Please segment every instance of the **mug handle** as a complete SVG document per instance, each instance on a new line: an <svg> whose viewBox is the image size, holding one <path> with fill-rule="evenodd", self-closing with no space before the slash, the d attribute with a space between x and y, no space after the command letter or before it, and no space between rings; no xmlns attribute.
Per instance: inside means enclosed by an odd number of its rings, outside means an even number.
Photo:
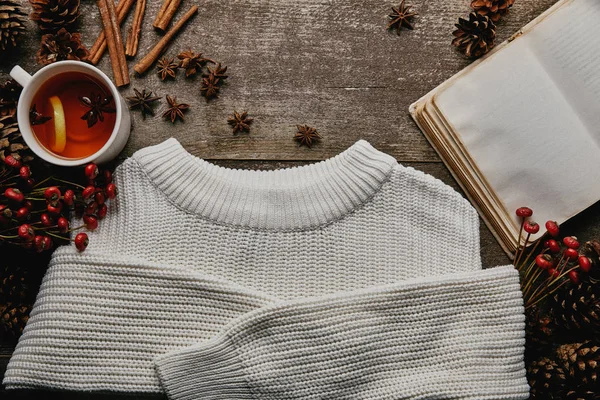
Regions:
<svg viewBox="0 0 600 400"><path fill-rule="evenodd" d="M12 69L9 74L12 78L16 80L20 85L24 87L29 83L32 78L32 76L22 68L17 65L12 68Z"/></svg>

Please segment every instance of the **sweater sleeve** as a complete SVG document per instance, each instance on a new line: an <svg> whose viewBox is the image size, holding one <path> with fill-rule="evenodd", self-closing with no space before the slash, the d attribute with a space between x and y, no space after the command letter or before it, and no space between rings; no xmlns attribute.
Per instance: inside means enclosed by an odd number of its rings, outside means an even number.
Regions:
<svg viewBox="0 0 600 400"><path fill-rule="evenodd" d="M435 399L510 400L527 399L529 394L524 365L524 314L517 273L510 265L492 269L424 280L403 282L396 285L332 296L269 305L238 318L211 340L160 356L155 362L160 382L171 400L206 399Z"/></svg>

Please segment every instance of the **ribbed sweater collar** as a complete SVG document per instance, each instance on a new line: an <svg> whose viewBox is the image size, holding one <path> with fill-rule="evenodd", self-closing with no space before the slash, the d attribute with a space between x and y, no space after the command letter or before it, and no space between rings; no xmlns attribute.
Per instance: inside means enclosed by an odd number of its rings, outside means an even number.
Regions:
<svg viewBox="0 0 600 400"><path fill-rule="evenodd" d="M171 202L181 209L218 223L263 230L301 230L319 227L341 218L371 198L388 178L396 162L394 158L373 148L368 142L361 140L340 154L330 159L309 165L273 171L257 171L230 169L214 165L188 153L175 138L171 138L160 144L140 150L133 156L159 190L163 192Z"/></svg>

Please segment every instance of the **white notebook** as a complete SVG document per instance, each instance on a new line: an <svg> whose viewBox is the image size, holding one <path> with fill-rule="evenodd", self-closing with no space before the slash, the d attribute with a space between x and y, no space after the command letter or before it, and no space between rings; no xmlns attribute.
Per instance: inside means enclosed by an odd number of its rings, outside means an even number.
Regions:
<svg viewBox="0 0 600 400"><path fill-rule="evenodd" d="M535 210L534 219L543 226L536 238L544 231L543 222L551 219L561 223L582 211L600 199L600 178L600 0L562 0L507 41L412 105L410 111L417 123L448 166L508 254L515 250L520 223L514 214L514 209L526 205Z"/></svg>

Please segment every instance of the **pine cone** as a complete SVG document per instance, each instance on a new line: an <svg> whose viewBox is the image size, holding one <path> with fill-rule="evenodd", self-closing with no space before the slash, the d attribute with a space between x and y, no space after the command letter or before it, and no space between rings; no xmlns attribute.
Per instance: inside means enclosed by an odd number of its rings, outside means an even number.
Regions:
<svg viewBox="0 0 600 400"><path fill-rule="evenodd" d="M600 392L588 390L580 388L573 390L568 390L564 398L566 400L600 400Z"/></svg>
<svg viewBox="0 0 600 400"><path fill-rule="evenodd" d="M79 13L80 0L29 0L34 10L29 17L34 21L36 21L39 27L43 32L54 33L58 31L62 28L70 28L75 24L80 12Z"/></svg>
<svg viewBox="0 0 600 400"><path fill-rule="evenodd" d="M14 267L6 265L1 272L0 277L0 303L23 303L31 294L28 289L27 278L27 270L19 267Z"/></svg>
<svg viewBox="0 0 600 400"><path fill-rule="evenodd" d="M551 400L560 399L563 393L566 380L566 375L564 371L555 361L548 358L543 358L533 362L527 370L528 380L531 388L530 395L530 400Z"/></svg>
<svg viewBox="0 0 600 400"><path fill-rule="evenodd" d="M33 158L29 149L24 142L20 132L15 118L9 115L0 117L0 159L2 162L0 165L0 169L4 168L5 164L3 162L6 156L11 155L20 160L26 163L32 160Z"/></svg>
<svg viewBox="0 0 600 400"><path fill-rule="evenodd" d="M551 317L542 312L536 305L526 310L526 351L529 357L533 356L536 358L547 348L553 344L552 336L554 328L554 324Z"/></svg>
<svg viewBox="0 0 600 400"><path fill-rule="evenodd" d="M593 283L600 283L600 241L594 239L594 240L586 242L583 248L583 254L590 258L592 266L591 270L587 275L588 280L589 280Z"/></svg>
<svg viewBox="0 0 600 400"><path fill-rule="evenodd" d="M0 51L4 51L8 49L16 47L18 38L25 31L24 20L25 13L20 5L12 1L0 0Z"/></svg>
<svg viewBox="0 0 600 400"><path fill-rule="evenodd" d="M29 314L31 310L31 305L27 304L19 304L7 303L5 308L0 316L0 332L2 332L5 337L12 338L17 338L21 335L26 324L29 318Z"/></svg>
<svg viewBox="0 0 600 400"><path fill-rule="evenodd" d="M495 40L496 36L494 23L489 17L472 12L467 20L459 17L459 23L455 25L458 29L453 32L455 38L451 43L469 58L477 58L491 50L495 45Z"/></svg>
<svg viewBox="0 0 600 400"><path fill-rule="evenodd" d="M554 294L551 300L551 313L557 326L569 330L577 330L581 333L592 332L600 333L600 284L596 284L586 281L584 281L579 284L570 286L564 290L560 290Z"/></svg>
<svg viewBox="0 0 600 400"><path fill-rule="evenodd" d="M42 36L42 40L41 47L37 54L38 63L42 65L47 65L60 60L86 60L89 55L89 51L81 42L81 33L69 33L66 29L62 28L57 34L47 34Z"/></svg>
<svg viewBox="0 0 600 400"><path fill-rule="evenodd" d="M17 82L11 79L0 85L0 116L11 116L16 118L16 108L18 99L21 92L22 88Z"/></svg>
<svg viewBox="0 0 600 400"><path fill-rule="evenodd" d="M557 357L562 364L571 381L570 388L577 392L596 391L600 386L600 342L596 341L589 341L587 342L562 345L556 350Z"/></svg>
<svg viewBox="0 0 600 400"><path fill-rule="evenodd" d="M480 15L487 16L494 22L496 22L504 15L508 13L509 9L513 5L515 0L472 0L471 6L476 13Z"/></svg>

